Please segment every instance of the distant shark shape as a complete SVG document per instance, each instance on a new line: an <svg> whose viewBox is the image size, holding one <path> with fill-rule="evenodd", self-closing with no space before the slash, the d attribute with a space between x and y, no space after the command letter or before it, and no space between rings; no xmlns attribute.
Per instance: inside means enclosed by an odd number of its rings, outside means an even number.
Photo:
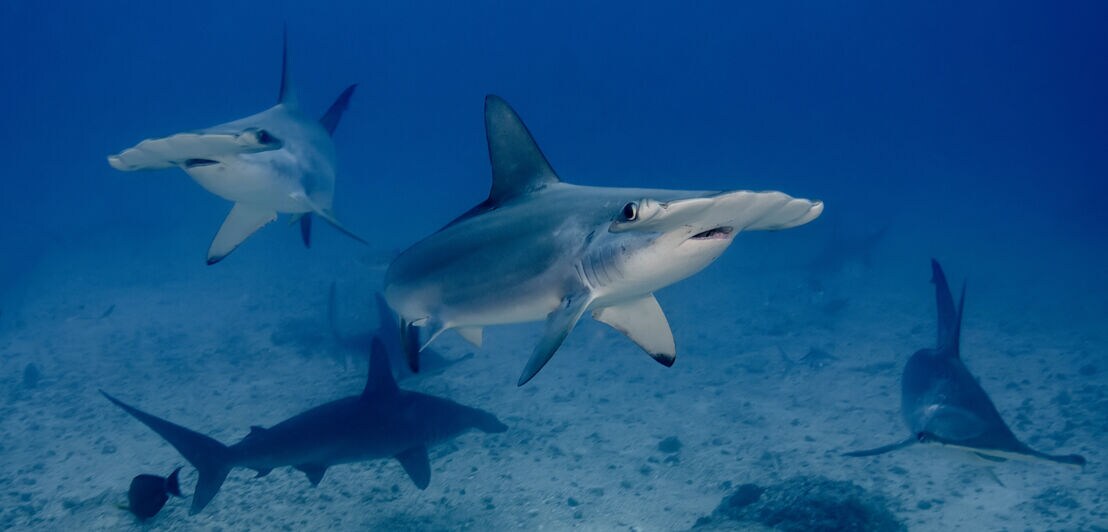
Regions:
<svg viewBox="0 0 1108 532"><path fill-rule="evenodd" d="M1000 462L1008 459L1041 460L1079 466L1087 462L1081 455L1050 455L1035 450L1018 440L1003 420L989 397L961 360L959 342L965 291L964 287L956 309L943 270L937 261L932 260L932 281L935 285L938 314L938 337L936 349L920 349L908 361L903 371L901 403L902 414L911 434L903 441L869 450L850 452L844 455L855 457L873 456L907 447L916 443L937 444L967 451L986 459Z"/></svg>
<svg viewBox="0 0 1108 532"><path fill-rule="evenodd" d="M107 159L113 168L124 171L149 170L179 167L209 192L235 203L208 250L207 264L213 264L223 259L253 233L276 218L279 212L293 213L293 222L299 221L303 244L310 247L311 215L316 214L345 234L361 242L366 242L337 221L332 211L336 169L335 149L331 137L357 85L352 85L345 89L320 119L309 118L300 111L289 77L286 31L283 48L281 85L277 105L255 115L194 132L181 133L164 138L148 139Z"/></svg>
<svg viewBox="0 0 1108 532"><path fill-rule="evenodd" d="M456 359L450 359L429 348L421 353L421 373L417 374L410 370L404 360L404 353L397 325L397 318L380 293L375 292L374 296L377 312L377 328L369 332L348 334L341 331L339 325L336 283L332 283L329 290L328 307L328 322L332 337L337 347L343 350L363 354L369 352L373 339L379 339L385 346L391 360L394 376L400 381L417 376L437 373L449 366L471 357L470 353Z"/></svg>
<svg viewBox="0 0 1108 532"><path fill-rule="evenodd" d="M546 320L545 331L517 382L520 386L531 380L548 361L585 312L623 333L663 365L672 366L677 352L669 325L653 292L692 275L716 260L741 231L786 229L810 222L821 214L824 204L773 192L728 191L716 192L590 187L561 182L516 112L502 99L490 94L485 101L485 123L493 181L488 199L399 255L386 272L385 298L401 318L401 329L411 368L418 371L418 352L444 331L452 328L479 347L484 326ZM427 340L421 342L419 329L426 331Z"/></svg>
<svg viewBox="0 0 1108 532"><path fill-rule="evenodd" d="M880 243L884 240L888 230L888 225L884 225L873 231L862 235L844 235L836 231L825 247L808 263L808 270L814 275L823 275L836 273L844 269L849 263L856 262L865 266L870 266L874 251Z"/></svg>
<svg viewBox="0 0 1108 532"><path fill-rule="evenodd" d="M231 469L238 467L251 468L264 477L274 468L289 466L304 472L313 486L318 485L329 466L385 458L397 458L417 488L425 489L431 480L427 446L458 436L471 428L490 433L503 432L508 428L489 412L464 406L449 400L398 388L389 366L388 356L382 343L375 340L372 349L368 380L362 393L315 407L268 428L253 426L246 438L229 447L211 438L134 408L101 391L106 398L149 427L167 441L198 470L199 476L191 507L190 514L199 513L215 496Z"/></svg>

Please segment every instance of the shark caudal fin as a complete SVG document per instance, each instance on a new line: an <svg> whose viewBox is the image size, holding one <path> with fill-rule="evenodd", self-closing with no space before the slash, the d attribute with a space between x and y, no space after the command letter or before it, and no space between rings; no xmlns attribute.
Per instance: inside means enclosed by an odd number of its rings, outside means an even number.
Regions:
<svg viewBox="0 0 1108 532"><path fill-rule="evenodd" d="M122 402L101 390L102 394L110 401L146 425L173 446L198 471L199 479L194 492L190 513L195 514L201 511L215 496L233 466L231 462L231 454L228 447L209 437L149 414Z"/></svg>
<svg viewBox="0 0 1108 532"><path fill-rule="evenodd" d="M953 298L946 278L941 266L936 260L932 258L932 281L935 285L938 320L937 351L949 353L956 357L960 356L959 344L960 330L964 304L965 290L964 283L957 308L955 308Z"/></svg>

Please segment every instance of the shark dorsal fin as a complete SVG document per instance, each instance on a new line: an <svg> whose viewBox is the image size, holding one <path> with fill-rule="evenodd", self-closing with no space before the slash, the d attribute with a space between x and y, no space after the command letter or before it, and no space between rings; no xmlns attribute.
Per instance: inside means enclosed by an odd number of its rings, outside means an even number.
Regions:
<svg viewBox="0 0 1108 532"><path fill-rule="evenodd" d="M327 131L332 136L344 112L348 108L351 97L358 84L352 84L341 93L326 112L320 119L320 123Z"/></svg>
<svg viewBox="0 0 1108 532"><path fill-rule="evenodd" d="M282 69L279 93L278 104L282 104L287 107L294 108L298 106L298 104L294 88L291 83L290 74L288 64L288 34L286 25L283 32L282 59Z"/></svg>
<svg viewBox="0 0 1108 532"><path fill-rule="evenodd" d="M938 331L936 349L940 352L946 352L956 357L959 357L959 341L962 310L964 303L965 289L964 284L958 307L955 308L953 298L946 278L941 266L936 260L932 259L932 281L935 285L938 320Z"/></svg>
<svg viewBox="0 0 1108 532"><path fill-rule="evenodd" d="M369 365L368 379L362 395L362 399L385 396L391 396L397 394L399 390L391 369L387 351L379 337L374 337L372 344Z"/></svg>
<svg viewBox="0 0 1108 532"><path fill-rule="evenodd" d="M560 181L525 125L517 114L506 101L496 95L487 95L485 101L485 117L486 133L493 181L488 201L491 207L500 204L521 195L537 191L549 185Z"/></svg>

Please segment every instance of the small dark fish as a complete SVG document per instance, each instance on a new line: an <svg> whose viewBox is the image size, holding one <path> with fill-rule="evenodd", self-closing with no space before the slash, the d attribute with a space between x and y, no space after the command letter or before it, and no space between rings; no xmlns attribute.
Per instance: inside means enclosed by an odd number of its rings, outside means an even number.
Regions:
<svg viewBox="0 0 1108 532"><path fill-rule="evenodd" d="M141 474L133 478L129 491L129 510L141 520L146 520L156 515L163 507L168 499L168 495L182 496L179 488L178 475L181 468L177 467L167 478L155 475Z"/></svg>
<svg viewBox="0 0 1108 532"><path fill-rule="evenodd" d="M778 347L780 355L783 360L786 364L787 369L791 369L797 366L803 366L813 370L820 370L838 360L839 358L818 347L811 347L807 353L798 360L790 359L782 347Z"/></svg>
<svg viewBox="0 0 1108 532"><path fill-rule="evenodd" d="M100 315L98 319L102 319L106 318L110 316L114 310L116 305L112 304Z"/></svg>

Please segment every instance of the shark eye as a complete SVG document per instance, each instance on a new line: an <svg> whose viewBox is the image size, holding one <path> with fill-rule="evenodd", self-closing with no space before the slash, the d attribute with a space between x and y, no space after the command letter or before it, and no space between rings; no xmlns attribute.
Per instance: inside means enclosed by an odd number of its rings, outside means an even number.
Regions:
<svg viewBox="0 0 1108 532"><path fill-rule="evenodd" d="M624 221L635 221L638 217L639 211L639 207L638 203L634 202L629 202L622 208L621 213Z"/></svg>
<svg viewBox="0 0 1108 532"><path fill-rule="evenodd" d="M273 143L276 139L267 131L263 129L259 129L256 134L256 137L259 143L264 145Z"/></svg>

